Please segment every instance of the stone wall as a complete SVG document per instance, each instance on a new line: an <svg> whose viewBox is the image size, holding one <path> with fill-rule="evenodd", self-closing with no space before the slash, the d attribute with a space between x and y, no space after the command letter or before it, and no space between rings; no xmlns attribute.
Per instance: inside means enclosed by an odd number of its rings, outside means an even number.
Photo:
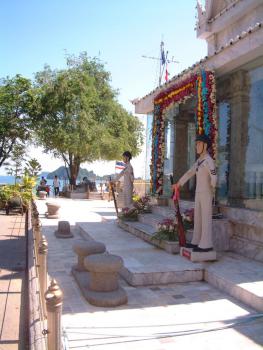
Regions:
<svg viewBox="0 0 263 350"><path fill-rule="evenodd" d="M220 207L220 210L224 216L228 219L231 225L232 233L230 239L230 250L247 257L256 260L263 262L263 212L252 210L229 207Z"/></svg>

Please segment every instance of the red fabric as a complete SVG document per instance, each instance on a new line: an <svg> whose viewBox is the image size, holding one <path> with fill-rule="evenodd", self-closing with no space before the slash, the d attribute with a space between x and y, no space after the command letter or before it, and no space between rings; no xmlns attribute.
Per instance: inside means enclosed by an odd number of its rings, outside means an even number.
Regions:
<svg viewBox="0 0 263 350"><path fill-rule="evenodd" d="M173 199L175 201L179 200L180 198L180 194L179 189L178 187L176 191L174 191L173 196L172 200Z"/></svg>
<svg viewBox="0 0 263 350"><path fill-rule="evenodd" d="M166 83L169 79L169 74L167 69L166 67L165 78Z"/></svg>

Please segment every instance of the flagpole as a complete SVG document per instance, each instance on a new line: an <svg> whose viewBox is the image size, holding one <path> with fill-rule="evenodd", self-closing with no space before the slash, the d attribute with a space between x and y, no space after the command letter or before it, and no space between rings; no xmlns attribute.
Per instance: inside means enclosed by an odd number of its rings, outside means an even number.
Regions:
<svg viewBox="0 0 263 350"><path fill-rule="evenodd" d="M165 42L161 41L160 46L160 59L159 74L159 86L161 86L162 70L163 60L164 56L162 55L164 55L164 51L163 46L164 48L164 43Z"/></svg>
<svg viewBox="0 0 263 350"><path fill-rule="evenodd" d="M167 50L165 54L164 47L164 41L162 40L160 44L160 54L158 58L156 57L142 55L143 58L147 58L157 60L159 60L159 88L162 84L162 79L165 68L166 70L166 74L165 78L168 78L164 80L168 81L169 80L168 77L169 74L167 68L167 64L170 63L179 63L179 62L174 60L172 56L172 59L168 59L168 52Z"/></svg>

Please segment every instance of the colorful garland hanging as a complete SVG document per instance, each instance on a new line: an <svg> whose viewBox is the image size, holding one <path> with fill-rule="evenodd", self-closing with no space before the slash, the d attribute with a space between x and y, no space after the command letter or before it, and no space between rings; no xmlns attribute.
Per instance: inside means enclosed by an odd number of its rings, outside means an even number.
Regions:
<svg viewBox="0 0 263 350"><path fill-rule="evenodd" d="M151 192L155 194L161 195L163 191L163 173L165 146L165 122L164 118L166 109L175 103L181 104L191 97L197 95L196 112L195 118L196 124L196 134L200 135L204 134L210 137L211 143L211 156L216 159L217 143L216 103L215 96L216 92L215 87L215 78L213 72L202 70L200 72L195 74L181 82L173 85L156 96L154 100L154 114L152 136L152 156L150 168L151 172Z"/></svg>

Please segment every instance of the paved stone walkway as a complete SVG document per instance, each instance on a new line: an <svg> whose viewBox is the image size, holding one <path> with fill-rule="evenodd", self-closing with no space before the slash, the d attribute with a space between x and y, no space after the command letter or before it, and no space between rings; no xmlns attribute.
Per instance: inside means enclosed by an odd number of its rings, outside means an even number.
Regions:
<svg viewBox="0 0 263 350"><path fill-rule="evenodd" d="M28 326L27 325L27 299L26 276L26 247L25 224L25 216L17 215L5 215L4 211L0 211L0 350L6 350L27 349Z"/></svg>
<svg viewBox="0 0 263 350"><path fill-rule="evenodd" d="M63 315L62 319L65 339L69 349L109 349L120 350L129 349L133 350L148 349L154 350L187 349L203 350L232 349L262 349L263 341L263 319L261 314L239 302L205 282L193 282L151 286L133 287L120 280L128 295L128 304L115 308L101 308L90 305L82 296L71 274L71 267L76 261L72 248L73 242L79 239L83 239L83 235L76 228L76 223L96 223L96 227L100 225L109 230L116 230L113 204L105 201L98 201L55 199L61 206L61 216L59 220L69 220L75 237L71 239L57 239L54 234L57 227L58 220L45 219L44 214L46 207L44 201L37 201L43 227L43 232L46 236L49 244L48 261L48 268L50 276L56 278L64 293ZM115 246L112 240L108 244ZM126 245L125 250L130 248Z"/></svg>

